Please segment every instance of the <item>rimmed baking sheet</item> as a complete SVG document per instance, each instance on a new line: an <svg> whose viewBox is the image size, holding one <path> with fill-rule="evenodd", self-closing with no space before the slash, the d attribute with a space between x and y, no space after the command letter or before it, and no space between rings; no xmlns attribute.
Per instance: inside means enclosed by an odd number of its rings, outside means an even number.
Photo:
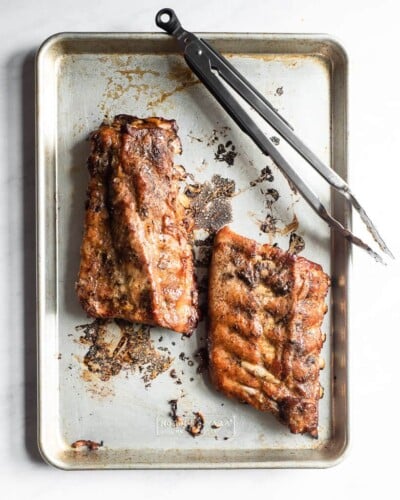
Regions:
<svg viewBox="0 0 400 500"><path fill-rule="evenodd" d="M332 233L284 179L277 168L243 134L187 68L172 38L156 34L70 34L53 35L39 50L37 62L37 123L38 305L40 448L48 462L65 469L109 468L324 467L338 462L348 442L347 384L347 312L349 247L344 240ZM83 361L93 342L93 327L78 303L74 289L82 234L87 173L85 165L89 150L87 135L106 118L121 113L177 119L184 154L176 159L190 174L187 183L214 188L221 178L235 188L221 201L232 229L261 242L276 242L286 250L293 231L305 241L304 256L321 264L332 279L328 313L322 326L327 335L322 354L327 364L320 377L325 393L320 403L319 440L292 434L272 417L225 398L211 387L201 364L206 337L205 320L190 339L166 330L151 328L140 332L149 353L172 365L153 379L149 365L121 371L104 381ZM329 37L314 35L236 34L204 34L282 113L317 154L346 178L347 174L347 62L343 49ZM342 200L331 198L330 190L293 155L292 163L299 166L322 200L332 207L335 217L349 224L349 214ZM207 231L197 232L199 280L207 272ZM195 439L185 429L199 410L204 415L205 428ZM106 325L105 341L111 346L122 335L117 325ZM182 425L175 425L171 416L170 400L176 400ZM78 446L80 440L88 440L102 446ZM278 136L266 130L286 153Z"/></svg>

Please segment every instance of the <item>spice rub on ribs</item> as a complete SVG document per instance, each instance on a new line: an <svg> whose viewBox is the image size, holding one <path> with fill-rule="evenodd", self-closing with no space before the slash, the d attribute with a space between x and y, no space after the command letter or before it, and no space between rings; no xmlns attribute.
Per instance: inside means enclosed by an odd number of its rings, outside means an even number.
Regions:
<svg viewBox="0 0 400 500"><path fill-rule="evenodd" d="M210 359L210 376L215 387L226 395L247 403L260 410L272 413L294 433L307 433L318 438L318 402L323 393L319 383L319 371L324 365L320 353L324 340L320 327L327 309L325 302L330 280L319 265L270 245L261 245L253 240L237 235L225 226L218 232L214 243L209 286L209 308L210 330L209 337Z"/></svg>
<svg viewBox="0 0 400 500"><path fill-rule="evenodd" d="M117 115L111 124L102 124L99 129L91 134L91 153L87 163L90 176L87 194L86 213L79 274L76 289L82 306L89 316L97 318L118 318L130 321L165 327L181 333L190 334L198 322L198 296L194 273L192 242L193 220L180 201L180 182L184 177L183 168L174 165L173 155L182 152L175 121L156 117L141 119L126 115Z"/></svg>

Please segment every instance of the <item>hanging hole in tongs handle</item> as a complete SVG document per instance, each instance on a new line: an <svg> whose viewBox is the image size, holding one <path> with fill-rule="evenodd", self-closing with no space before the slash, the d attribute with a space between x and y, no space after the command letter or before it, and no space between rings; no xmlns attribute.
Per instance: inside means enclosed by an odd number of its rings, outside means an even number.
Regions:
<svg viewBox="0 0 400 500"><path fill-rule="evenodd" d="M164 30L169 34L173 35L181 26L180 22L175 13L173 9L167 8L162 8L156 15L155 21L158 27Z"/></svg>

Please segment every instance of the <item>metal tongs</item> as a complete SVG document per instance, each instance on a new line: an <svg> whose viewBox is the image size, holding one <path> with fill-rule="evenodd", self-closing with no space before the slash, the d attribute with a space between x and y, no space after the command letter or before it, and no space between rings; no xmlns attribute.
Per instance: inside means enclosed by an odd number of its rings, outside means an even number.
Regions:
<svg viewBox="0 0 400 500"><path fill-rule="evenodd" d="M204 40L185 30L173 10L165 7L156 14L156 24L168 33L176 38L188 65L243 131L251 138L264 154L271 157L285 176L297 189L315 211L330 227L335 229L351 242L367 251L377 262L384 263L383 258L367 244L345 227L329 213L313 190L305 183L299 175L281 154L265 134L225 87L219 76L235 91L274 129L335 189L351 202L352 206L357 210L362 220L382 251L394 258L392 254L363 208L357 200L346 182L333 170L326 165L295 135L291 126L273 107L228 61Z"/></svg>

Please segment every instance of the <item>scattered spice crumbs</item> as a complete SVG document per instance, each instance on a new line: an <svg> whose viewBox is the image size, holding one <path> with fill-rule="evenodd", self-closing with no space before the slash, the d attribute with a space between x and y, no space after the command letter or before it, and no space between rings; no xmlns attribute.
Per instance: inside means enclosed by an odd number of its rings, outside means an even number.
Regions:
<svg viewBox="0 0 400 500"><path fill-rule="evenodd" d="M208 181L202 183L188 184L185 189L185 194L190 201L190 210L194 220L196 229L202 229L211 234L215 234L218 229L232 221L232 209L230 199L233 195L235 191L235 181L218 175L214 175L209 183Z"/></svg>
<svg viewBox="0 0 400 500"><path fill-rule="evenodd" d="M93 323L77 326L76 331L82 330L83 334L80 338L80 343L90 346L84 358L84 362L89 370L97 375L103 382L125 370L138 371L147 388L151 381L169 368L173 360L169 355L161 354L154 346L150 336L150 327L145 325L137 325L120 320L114 321L117 328L111 329L111 321L97 319Z"/></svg>

